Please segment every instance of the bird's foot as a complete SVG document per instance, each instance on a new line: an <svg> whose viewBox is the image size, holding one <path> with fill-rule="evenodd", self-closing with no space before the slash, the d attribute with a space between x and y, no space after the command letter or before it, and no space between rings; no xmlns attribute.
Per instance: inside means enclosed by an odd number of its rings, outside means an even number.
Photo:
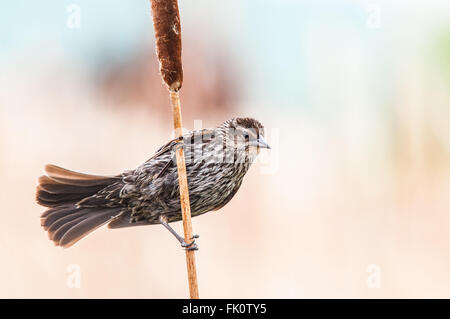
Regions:
<svg viewBox="0 0 450 319"><path fill-rule="evenodd" d="M195 243L195 239L199 238L199 235L195 235L191 238L192 242L191 243L187 243L183 240L181 244L181 246L187 250L194 250L194 251L199 249L197 244Z"/></svg>

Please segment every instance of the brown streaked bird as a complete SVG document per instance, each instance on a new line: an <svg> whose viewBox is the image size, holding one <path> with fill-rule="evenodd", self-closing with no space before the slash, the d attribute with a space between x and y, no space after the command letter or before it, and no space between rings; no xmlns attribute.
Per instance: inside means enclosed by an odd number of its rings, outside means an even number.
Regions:
<svg viewBox="0 0 450 319"><path fill-rule="evenodd" d="M225 122L214 130L205 129L191 132L169 142L163 146L148 160L137 168L115 176L101 176L78 173L49 164L45 168L47 175L40 177L36 197L38 204L50 208L41 215L41 224L48 233L50 238L56 245L68 247L101 226L108 223L108 228L119 228L143 225L161 224L169 230L186 249L197 249L194 236L191 243L186 243L183 238L175 232L169 224L182 219L179 192L179 187L175 153L177 147L184 147L192 217L221 208L231 200L238 190L245 175L261 148L270 148L264 139L264 128L257 120L250 118L234 118Z"/></svg>

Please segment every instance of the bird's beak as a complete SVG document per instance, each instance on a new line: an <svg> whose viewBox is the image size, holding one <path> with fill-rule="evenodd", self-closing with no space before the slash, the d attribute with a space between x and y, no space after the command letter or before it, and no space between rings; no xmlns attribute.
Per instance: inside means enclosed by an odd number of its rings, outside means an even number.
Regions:
<svg viewBox="0 0 450 319"><path fill-rule="evenodd" d="M262 136L259 136L259 137L256 142L257 146L259 146L261 148L271 149L271 148L267 143Z"/></svg>

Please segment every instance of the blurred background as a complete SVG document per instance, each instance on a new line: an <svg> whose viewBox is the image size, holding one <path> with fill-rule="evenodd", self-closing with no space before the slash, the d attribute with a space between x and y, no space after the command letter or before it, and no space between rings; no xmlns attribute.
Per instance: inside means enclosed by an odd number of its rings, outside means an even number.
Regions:
<svg viewBox="0 0 450 319"><path fill-rule="evenodd" d="M225 208L193 219L194 232L200 234L197 263L201 298L351 298L450 297L450 3L446 0L398 1L180 0L183 35L184 86L181 92L185 128L192 129L201 121L203 127L213 127L234 116L250 116L259 119L266 127L272 150L261 155L248 173L239 192ZM163 227L154 226L117 230L100 229L69 249L55 248L40 225L39 216L44 209L35 203L35 186L46 162L87 173L114 174L137 167L172 136L172 120L167 92L158 73L149 1L89 0L32 1L19 0L0 3L0 219L0 297L77 298L186 298L188 294L184 251ZM173 226L181 232L181 222Z"/></svg>

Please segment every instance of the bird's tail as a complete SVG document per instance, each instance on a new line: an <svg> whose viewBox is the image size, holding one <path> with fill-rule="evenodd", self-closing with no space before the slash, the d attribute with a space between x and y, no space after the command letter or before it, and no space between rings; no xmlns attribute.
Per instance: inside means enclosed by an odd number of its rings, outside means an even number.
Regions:
<svg viewBox="0 0 450 319"><path fill-rule="evenodd" d="M103 225L121 213L121 208L95 207L78 207L77 203L83 199L91 196L111 184L117 181L119 177L98 176L83 174L71 171L52 165L47 165L45 168L47 175L39 177L39 184L37 188L36 200L41 205L50 208L41 215L41 225L48 231L49 237L57 245L65 247L69 247L79 240L84 237L97 228Z"/></svg>

